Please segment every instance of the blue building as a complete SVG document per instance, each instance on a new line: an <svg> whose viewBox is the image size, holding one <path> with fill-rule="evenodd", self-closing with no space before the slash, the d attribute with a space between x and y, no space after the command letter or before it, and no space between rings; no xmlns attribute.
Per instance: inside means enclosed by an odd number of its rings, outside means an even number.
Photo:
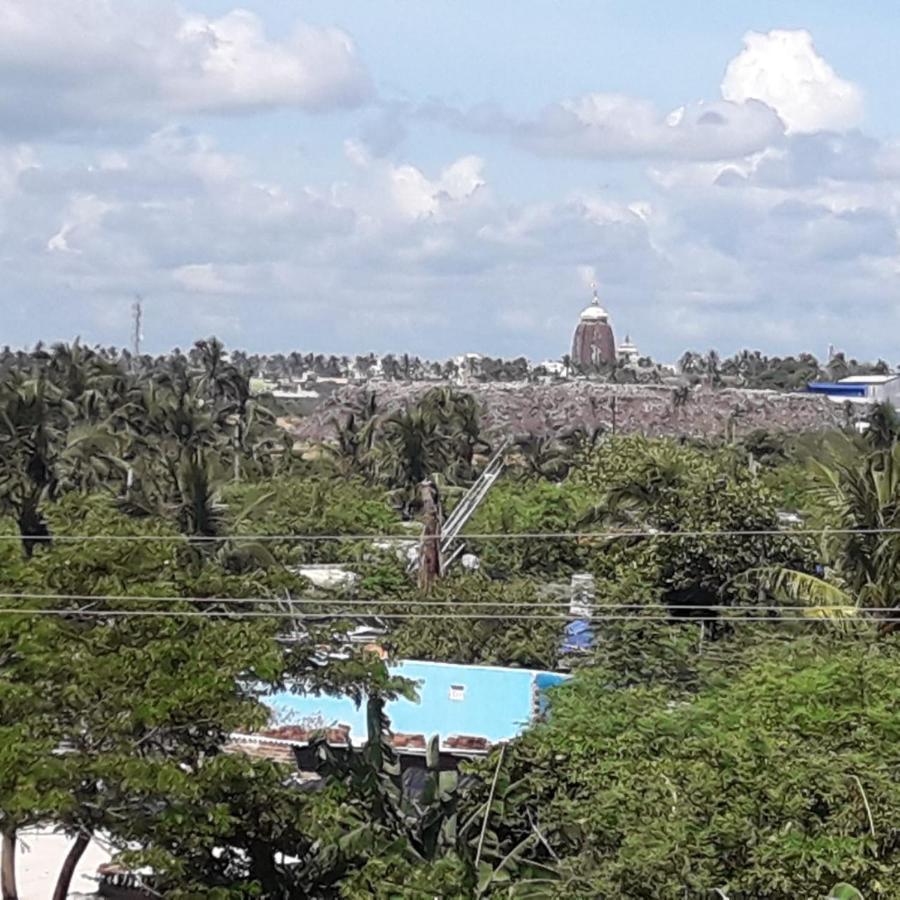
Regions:
<svg viewBox="0 0 900 900"><path fill-rule="evenodd" d="M849 376L837 382L813 382L807 385L807 392L825 396L836 402L847 402L869 404L880 402L889 402L900 406L900 376L893 374L889 375L869 375Z"/></svg>
<svg viewBox="0 0 900 900"><path fill-rule="evenodd" d="M434 734L440 735L442 748L454 746L456 737L481 738L491 743L512 739L522 732L545 707L544 691L565 681L569 676L559 673L536 670L404 660L389 666L390 674L409 678L417 684L418 703L402 698L388 702L386 709L393 732L430 738ZM319 720L327 727L349 725L351 742L357 746L366 740L366 715L364 707L358 708L349 697L316 696L281 693L265 699L268 705L288 719Z"/></svg>

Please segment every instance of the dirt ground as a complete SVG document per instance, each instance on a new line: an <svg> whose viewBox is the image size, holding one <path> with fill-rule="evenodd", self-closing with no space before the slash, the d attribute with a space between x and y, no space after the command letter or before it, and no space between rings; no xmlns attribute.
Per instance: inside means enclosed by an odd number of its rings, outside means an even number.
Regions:
<svg viewBox="0 0 900 900"><path fill-rule="evenodd" d="M17 880L20 900L46 900L52 896L53 888L71 841L65 837L49 831L28 831L21 834L16 857ZM98 866L110 859L110 854L93 841L84 853L72 880L70 897L93 897L97 886L96 875Z"/></svg>

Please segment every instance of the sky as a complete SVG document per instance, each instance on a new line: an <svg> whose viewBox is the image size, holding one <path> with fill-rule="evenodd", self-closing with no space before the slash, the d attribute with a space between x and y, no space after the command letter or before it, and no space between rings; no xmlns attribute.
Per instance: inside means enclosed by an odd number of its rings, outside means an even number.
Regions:
<svg viewBox="0 0 900 900"><path fill-rule="evenodd" d="M496 0L488 4L419 0L183 0L2 0L0 15L0 346L73 339L118 346L129 344L134 296L144 298L144 349L157 353L214 334L230 345L260 352L413 353L434 358L473 352L554 360L564 353L595 282L617 333L660 361L676 360L685 349L825 354L830 343L856 357L900 362L900 241L900 57L900 4L865 0L852 6L811 0L682 0L678 4L647 0Z"/></svg>

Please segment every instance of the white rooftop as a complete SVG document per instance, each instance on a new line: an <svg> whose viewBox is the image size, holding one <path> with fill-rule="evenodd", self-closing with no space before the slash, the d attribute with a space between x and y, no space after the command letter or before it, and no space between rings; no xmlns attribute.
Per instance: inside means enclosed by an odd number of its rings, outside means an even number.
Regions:
<svg viewBox="0 0 900 900"><path fill-rule="evenodd" d="M896 374L880 375L876 374L866 375L861 375L849 376L839 380L838 384L882 384L890 382L900 377L900 375Z"/></svg>

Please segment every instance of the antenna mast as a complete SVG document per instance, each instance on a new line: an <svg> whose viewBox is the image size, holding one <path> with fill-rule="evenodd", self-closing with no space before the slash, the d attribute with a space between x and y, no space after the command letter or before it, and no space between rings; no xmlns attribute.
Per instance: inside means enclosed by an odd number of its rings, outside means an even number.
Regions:
<svg viewBox="0 0 900 900"><path fill-rule="evenodd" d="M136 359L140 356L141 348L141 344L143 336L142 331L142 299L141 295L137 295L132 307L134 327L133 325L133 354Z"/></svg>

